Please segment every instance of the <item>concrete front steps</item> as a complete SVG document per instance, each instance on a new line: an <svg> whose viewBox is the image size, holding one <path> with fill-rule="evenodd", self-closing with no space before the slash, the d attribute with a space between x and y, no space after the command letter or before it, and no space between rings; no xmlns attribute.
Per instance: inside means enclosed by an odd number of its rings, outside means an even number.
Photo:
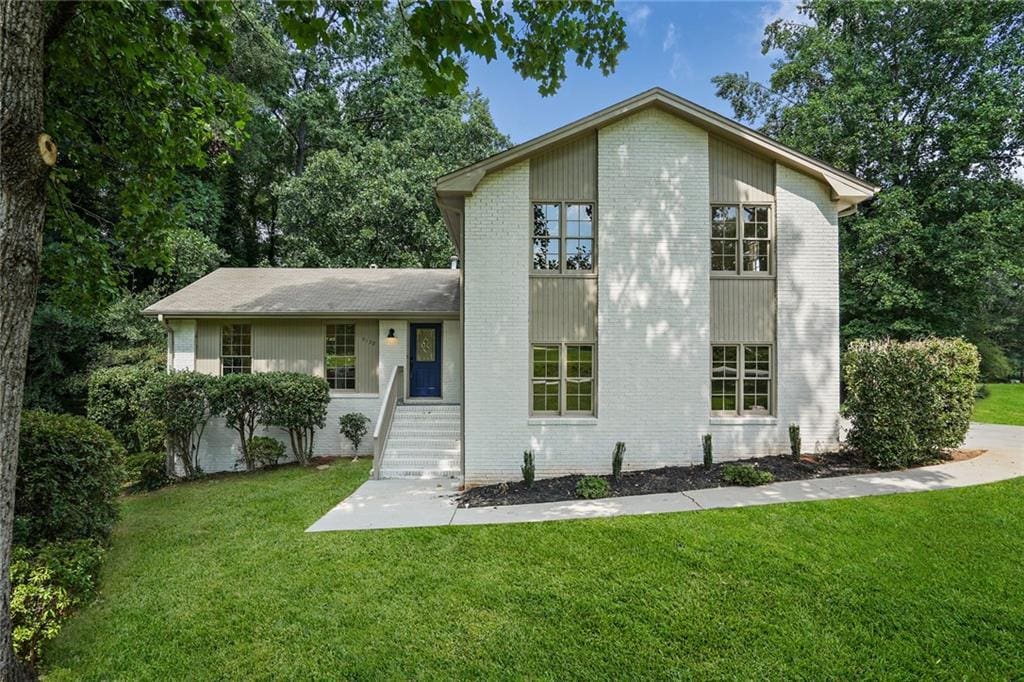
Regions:
<svg viewBox="0 0 1024 682"><path fill-rule="evenodd" d="M460 406L448 404L412 404L397 405L383 455L381 467L381 479L455 479L461 476Z"/></svg>

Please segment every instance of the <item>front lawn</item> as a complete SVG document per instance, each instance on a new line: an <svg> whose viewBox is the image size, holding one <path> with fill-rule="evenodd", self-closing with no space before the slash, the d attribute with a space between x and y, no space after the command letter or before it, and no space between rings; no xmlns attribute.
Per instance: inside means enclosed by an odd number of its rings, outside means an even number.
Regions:
<svg viewBox="0 0 1024 682"><path fill-rule="evenodd" d="M977 401L974 413L973 420L978 422L1024 426L1024 384L986 384L990 393L988 397Z"/></svg>
<svg viewBox="0 0 1024 682"><path fill-rule="evenodd" d="M502 526L305 534L302 530L367 477L368 463L340 462L323 471L293 468L186 484L128 499L102 578L100 599L71 620L45 653L50 679L265 679L714 677L719 678L1008 678L1024 670L1024 506L1024 479L954 491L644 517Z"/></svg>

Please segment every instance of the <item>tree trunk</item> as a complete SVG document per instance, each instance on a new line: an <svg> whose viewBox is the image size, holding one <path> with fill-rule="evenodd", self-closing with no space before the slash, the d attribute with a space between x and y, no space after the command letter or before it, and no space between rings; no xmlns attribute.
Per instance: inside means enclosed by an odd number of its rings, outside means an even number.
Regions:
<svg viewBox="0 0 1024 682"><path fill-rule="evenodd" d="M9 574L20 422L29 335L38 284L45 205L45 185L49 168L55 160L55 148L43 131L44 63L44 4L32 1L0 0L0 680L28 679L31 675L14 658L10 614L10 585Z"/></svg>

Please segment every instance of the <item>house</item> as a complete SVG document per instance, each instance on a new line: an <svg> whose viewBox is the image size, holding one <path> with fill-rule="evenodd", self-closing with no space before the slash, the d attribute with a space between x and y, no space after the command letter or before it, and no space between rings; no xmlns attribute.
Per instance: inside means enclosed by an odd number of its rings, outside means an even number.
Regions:
<svg viewBox="0 0 1024 682"><path fill-rule="evenodd" d="M838 439L839 379L838 217L854 210L878 188L658 87L438 179L434 190L461 265L458 270L341 270L221 269L148 308L168 327L168 367L218 374L239 371L291 370L325 376L333 393L327 428L317 438L318 453L347 453L337 433L337 415L358 410L372 419L375 475L403 477L460 476L467 485L519 479L523 450L535 450L538 476L608 472L615 441L627 442L627 470L700 462L702 434L712 433L716 460L777 453L788 449L788 426L799 424L805 448L834 449ZM233 467L238 456L235 434L216 424L207 429L200 462L207 471Z"/></svg>

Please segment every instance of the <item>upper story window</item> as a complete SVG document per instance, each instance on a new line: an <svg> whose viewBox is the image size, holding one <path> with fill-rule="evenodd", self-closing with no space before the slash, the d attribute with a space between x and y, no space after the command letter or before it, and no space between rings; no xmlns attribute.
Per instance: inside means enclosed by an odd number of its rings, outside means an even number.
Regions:
<svg viewBox="0 0 1024 682"><path fill-rule="evenodd" d="M555 202L551 203L533 203L532 269L536 271L559 272L589 272L594 270L594 242L593 221L594 205L590 203Z"/></svg>
<svg viewBox="0 0 1024 682"><path fill-rule="evenodd" d="M223 324L221 330L221 371L222 375L238 373L252 373L252 331L251 324L240 323L238 324Z"/></svg>
<svg viewBox="0 0 1024 682"><path fill-rule="evenodd" d="M741 275L767 275L772 273L771 252L772 235L770 207L766 205L712 205L711 210L711 272Z"/></svg>
<svg viewBox="0 0 1024 682"><path fill-rule="evenodd" d="M325 377L331 389L340 390L355 390L356 380L355 325L350 323L344 324L327 324L325 330L326 335L325 344Z"/></svg>

